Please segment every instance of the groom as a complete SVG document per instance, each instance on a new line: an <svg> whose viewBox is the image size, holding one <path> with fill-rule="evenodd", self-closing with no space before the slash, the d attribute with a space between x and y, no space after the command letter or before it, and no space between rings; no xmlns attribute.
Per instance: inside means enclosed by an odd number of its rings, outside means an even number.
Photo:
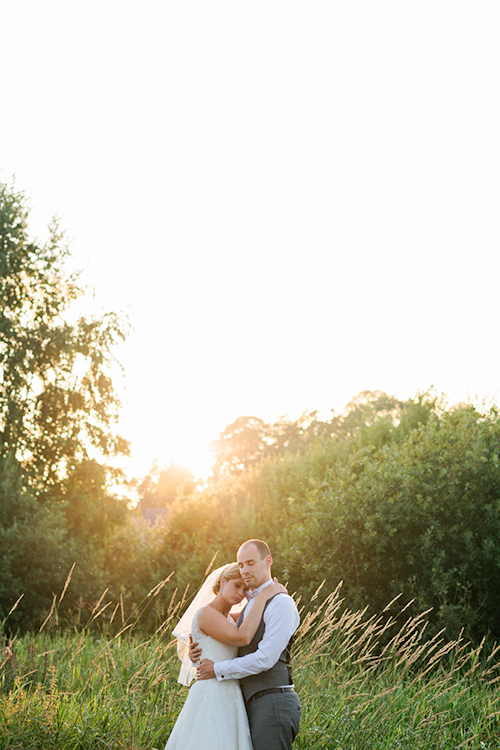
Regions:
<svg viewBox="0 0 500 750"><path fill-rule="evenodd" d="M198 680L214 678L218 680L239 679L247 711L254 750L291 750L293 741L298 733L301 709L300 702L292 682L290 662L290 646L292 637L299 625L299 615L294 600L288 594L278 594L267 603L261 622L253 639L249 645L239 649L239 655L234 659L215 663L203 658L198 668ZM242 544L237 553L237 561L246 587L257 594L272 582L271 572L272 558L268 545L261 540L253 539ZM194 642L190 648L191 659L195 661L202 653ZM250 598L240 618L244 619L254 601Z"/></svg>

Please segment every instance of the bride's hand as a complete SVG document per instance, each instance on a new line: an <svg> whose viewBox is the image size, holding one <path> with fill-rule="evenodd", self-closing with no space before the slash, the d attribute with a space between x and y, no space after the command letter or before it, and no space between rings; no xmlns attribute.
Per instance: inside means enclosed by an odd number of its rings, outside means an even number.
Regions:
<svg viewBox="0 0 500 750"><path fill-rule="evenodd" d="M273 579L273 583L265 587L262 592L257 596L262 597L266 602L277 594L282 593L288 593L286 587L281 584L277 582L277 579Z"/></svg>
<svg viewBox="0 0 500 750"><path fill-rule="evenodd" d="M201 657L202 651L201 647L199 647L198 642L193 642L191 634L189 636L189 657L192 663L197 664L197 663Z"/></svg>

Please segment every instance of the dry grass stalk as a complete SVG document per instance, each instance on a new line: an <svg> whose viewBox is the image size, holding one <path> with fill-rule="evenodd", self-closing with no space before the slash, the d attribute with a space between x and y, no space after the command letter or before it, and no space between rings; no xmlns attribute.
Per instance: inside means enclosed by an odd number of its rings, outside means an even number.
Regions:
<svg viewBox="0 0 500 750"><path fill-rule="evenodd" d="M59 600L59 604L61 603L64 597L72 576L73 571L75 567L76 563L74 562L70 570L65 583Z"/></svg>
<svg viewBox="0 0 500 750"><path fill-rule="evenodd" d="M54 595L54 596L51 608L46 618L42 624L38 632L39 633L41 633L47 623L51 618L54 612L56 604L57 599L57 595Z"/></svg>
<svg viewBox="0 0 500 750"><path fill-rule="evenodd" d="M116 605L114 610L110 619L110 625L112 624L117 611L120 605L119 601Z"/></svg>
<svg viewBox="0 0 500 750"><path fill-rule="evenodd" d="M115 640L128 630L134 626L134 623L129 623L129 624L122 628L114 637Z"/></svg>
<svg viewBox="0 0 500 750"><path fill-rule="evenodd" d="M383 613L389 610L394 603L403 595L401 591L400 593L395 596L384 608L382 611L382 613Z"/></svg>
<svg viewBox="0 0 500 750"><path fill-rule="evenodd" d="M325 584L326 583L326 579L324 579L315 592L311 598L311 602L316 600L318 597L319 593Z"/></svg>
<svg viewBox="0 0 500 750"><path fill-rule="evenodd" d="M8 618L12 613L17 607L24 596L24 594L21 594L21 595L15 603L11 608L7 616Z"/></svg>
<svg viewBox="0 0 500 750"><path fill-rule="evenodd" d="M205 571L204 576L206 578L210 572L217 556L218 555L218 551L216 551L213 557L210 562Z"/></svg>
<svg viewBox="0 0 500 750"><path fill-rule="evenodd" d="M466 739L461 743L458 745L456 750L460 750L460 748L464 747L473 741L478 738L479 734L475 732L475 734Z"/></svg>
<svg viewBox="0 0 500 750"><path fill-rule="evenodd" d="M109 602L100 609L91 619L91 621L92 621L98 618L112 603L110 600Z"/></svg>
<svg viewBox="0 0 500 750"><path fill-rule="evenodd" d="M101 603L109 589L109 587L107 587L104 591L99 599L92 609L91 615L93 616L94 614L101 604Z"/></svg>
<svg viewBox="0 0 500 750"><path fill-rule="evenodd" d="M159 583L154 587L149 592L147 596L157 596L158 594L161 590L171 578L174 574L175 571L172 571L169 576Z"/></svg>

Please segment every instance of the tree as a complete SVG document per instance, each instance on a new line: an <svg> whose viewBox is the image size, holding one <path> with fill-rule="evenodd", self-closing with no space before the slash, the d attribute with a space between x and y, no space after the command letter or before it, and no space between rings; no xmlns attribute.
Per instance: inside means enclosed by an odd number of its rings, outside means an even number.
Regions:
<svg viewBox="0 0 500 750"><path fill-rule="evenodd" d="M226 427L221 434L219 440L213 442L211 446L212 452L217 459L213 470L216 479L223 474L229 474L243 470L259 462L266 454L272 441L271 428L260 418L249 416L242 416Z"/></svg>
<svg viewBox="0 0 500 750"><path fill-rule="evenodd" d="M210 445L216 460L213 472L215 479L241 472L259 464L262 460L300 451L320 437L331 437L331 422L323 422L317 419L317 411L306 411L295 422L284 417L269 425L260 418L249 416L241 417L226 427L219 439Z"/></svg>
<svg viewBox="0 0 500 750"><path fill-rule="evenodd" d="M115 426L120 404L111 377L114 345L125 337L125 325L114 313L75 316L73 303L84 294L78 275L68 271L69 250L56 222L51 224L48 241L43 244L31 238L28 231L28 210L26 198L11 185L0 183L0 598L0 619L6 615L16 598L25 596L13 616L15 624L32 627L51 601L53 592L61 589L73 562L77 561L77 574L91 597L101 588L102 565L94 552L100 548L111 528L123 520L127 504L109 495L109 480L115 473L108 462L111 457L129 452L127 443L116 433ZM78 562L94 560L94 569Z"/></svg>
<svg viewBox="0 0 500 750"><path fill-rule="evenodd" d="M500 610L500 565L498 555L500 540L500 421L496 408L481 414L469 405L440 415L435 413L410 432L376 450L361 447L333 465L326 479L311 489L304 510L305 519L296 535L296 552L289 555L291 576L304 593L326 578L326 591L344 580L344 593L350 606L362 608L370 603L373 611L379 611L396 595L403 593L403 601L414 600L407 612L411 614L432 608L429 618L435 631L446 625L449 636L455 636L464 625L468 636L479 638L487 632L498 639Z"/></svg>
<svg viewBox="0 0 500 750"><path fill-rule="evenodd" d="M28 212L25 196L8 185L0 183L0 457L13 456L21 465L27 482L39 494L46 494L48 489L65 477L75 464L88 458L92 447L104 456L127 452L127 444L110 429L117 417L119 404L109 373L114 345L124 337L124 325L114 313L72 319L72 303L83 294L77 275L66 270L69 251L56 222L51 224L49 240L43 245L33 240L28 235Z"/></svg>
<svg viewBox="0 0 500 750"><path fill-rule="evenodd" d="M194 477L190 470L179 464L173 462L166 468L161 468L155 463L150 473L143 479L138 488L138 492L141 504L146 507L150 507L165 508L173 504L180 493L189 494L196 488L196 482Z"/></svg>

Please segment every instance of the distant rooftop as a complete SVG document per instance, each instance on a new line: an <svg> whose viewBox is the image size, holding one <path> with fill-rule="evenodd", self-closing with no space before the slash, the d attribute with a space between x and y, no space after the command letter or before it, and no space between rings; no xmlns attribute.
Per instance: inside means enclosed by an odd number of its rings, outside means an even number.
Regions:
<svg viewBox="0 0 500 750"><path fill-rule="evenodd" d="M148 524L153 525L159 521L165 521L167 516L169 512L168 508L162 507L157 507L145 506L141 503L139 503L139 509L143 517L147 522Z"/></svg>

